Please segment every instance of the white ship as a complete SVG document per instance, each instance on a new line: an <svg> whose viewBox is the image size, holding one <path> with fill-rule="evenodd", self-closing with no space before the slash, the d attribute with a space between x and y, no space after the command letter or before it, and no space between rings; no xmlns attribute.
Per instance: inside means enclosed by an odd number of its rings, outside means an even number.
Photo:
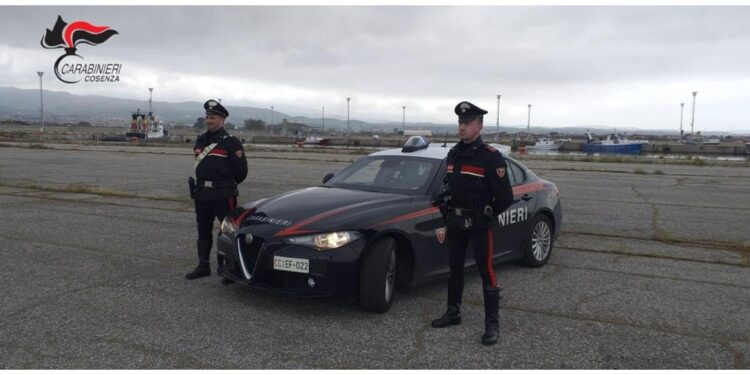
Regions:
<svg viewBox="0 0 750 375"><path fill-rule="evenodd" d="M143 113L138 108L137 111L132 113L131 127L129 132L126 133L126 137L135 140L146 140L150 141L167 140L170 136L163 126L162 121L156 119L153 112Z"/></svg>
<svg viewBox="0 0 750 375"><path fill-rule="evenodd" d="M543 150L557 150L561 147L563 143L543 138L532 144L526 145L526 150L532 150L536 151Z"/></svg>

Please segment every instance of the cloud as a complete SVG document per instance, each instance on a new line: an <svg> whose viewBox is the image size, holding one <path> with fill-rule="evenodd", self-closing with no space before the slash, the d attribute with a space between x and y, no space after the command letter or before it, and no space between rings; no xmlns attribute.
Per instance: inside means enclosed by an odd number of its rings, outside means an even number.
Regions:
<svg viewBox="0 0 750 375"><path fill-rule="evenodd" d="M48 80L49 86L76 93L91 93L139 98L151 86L160 100L180 101L219 97L242 104L276 107L287 112L314 115L325 105L327 114L346 116L346 96L352 97L351 113L353 118L401 121L401 106L407 106L407 121L453 122L452 108L458 100L468 99L490 110L493 120L497 94L501 93L501 124L526 124L527 104L532 103L532 123L538 126L600 124L649 128L674 128L679 121L679 102L691 102L690 91L699 90L697 117L704 129L747 130L743 108L749 99L750 45L749 7L513 7L418 7L396 6L368 7L118 7L115 13L108 7L4 7L0 20L0 80L4 86L35 87L34 69L50 69L55 53L37 46L42 33L61 14L66 21L81 19L115 28L120 33L102 45L85 50L88 55L103 60L124 62L122 81L118 86L64 85Z"/></svg>

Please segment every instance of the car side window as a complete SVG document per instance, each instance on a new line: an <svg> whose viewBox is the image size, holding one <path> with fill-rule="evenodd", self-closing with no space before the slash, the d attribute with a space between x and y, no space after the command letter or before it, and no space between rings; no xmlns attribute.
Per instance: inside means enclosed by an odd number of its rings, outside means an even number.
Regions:
<svg viewBox="0 0 750 375"><path fill-rule="evenodd" d="M446 169L445 162L444 162L436 176L437 180L437 182L434 187L432 193L432 195L436 195L441 193L445 191L446 185L445 181L446 179L446 173L447 173Z"/></svg>
<svg viewBox="0 0 750 375"><path fill-rule="evenodd" d="M516 181L515 176L513 172L513 170L511 166L513 164L507 159L505 159L506 167L506 172L508 176L511 186L515 186L516 185Z"/></svg>
<svg viewBox="0 0 750 375"><path fill-rule="evenodd" d="M527 177L523 169L515 163L511 162L509 162L509 163L511 167L514 178L511 183L512 186L523 184L526 181Z"/></svg>

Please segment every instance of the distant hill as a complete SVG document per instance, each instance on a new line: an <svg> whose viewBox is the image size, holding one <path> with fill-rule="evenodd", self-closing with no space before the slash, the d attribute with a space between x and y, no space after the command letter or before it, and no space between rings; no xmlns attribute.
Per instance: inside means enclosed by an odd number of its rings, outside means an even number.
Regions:
<svg viewBox="0 0 750 375"><path fill-rule="evenodd" d="M139 108L145 112L148 106L147 100L137 100L116 98L94 95L75 95L64 92L49 91L44 90L45 117L63 119L70 121L85 121L107 125L114 120L120 120L124 126L130 119L130 113ZM0 118L17 118L38 119L39 113L39 91L4 87L0 87ZM161 120L172 124L181 123L192 124L196 118L204 115L202 108L203 102L185 102L175 103L159 101L154 101L152 105L154 111ZM267 123L271 117L271 109L227 106L231 114L230 120L240 124L246 118L264 119ZM290 116L282 113L274 113L275 120Z"/></svg>
<svg viewBox="0 0 750 375"><path fill-rule="evenodd" d="M148 105L147 100L126 99L95 95L76 95L64 92L44 90L45 117L47 121L76 123L84 121L97 125L126 127L130 120L130 113L139 108L146 112ZM0 120L8 120L39 121L39 91L32 89L21 89L10 87L0 87ZM203 116L202 102L191 101L175 103L162 101L153 101L153 109L157 116L168 125L192 125L197 118ZM271 109L245 106L226 106L230 113L229 121L241 126L244 120L249 118L258 119L271 123ZM615 128L604 125L585 125L572 127L531 127L531 133L542 134L553 132L564 134L584 134L587 129L596 134L612 133ZM352 132L372 130L391 132L395 128L402 129L402 122L369 122L350 119ZM456 124L415 123L406 123L406 129L416 129L431 130L435 135L450 132L455 132ZM300 116L274 111L274 123L278 123L285 118L293 122L301 122L318 128L321 124L321 119ZM619 128L616 130L630 133L662 135L677 134L677 130L642 130L634 128ZM347 126L346 120L337 118L325 118L325 129L334 129L345 130ZM504 126L499 129L508 133L525 132L525 125ZM495 125L489 122L485 124L485 132L495 132ZM703 134L724 135L738 135L730 132L707 132Z"/></svg>
<svg viewBox="0 0 750 375"><path fill-rule="evenodd" d="M147 111L148 101L117 98L95 95L74 95L69 93L44 90L45 117L46 121L69 122L86 121L97 125L124 126L130 122L130 113L140 108L143 112ZM37 121L39 117L39 91L32 89L21 89L9 87L0 87L0 119L12 119L30 121ZM190 101L176 103L160 101L153 101L152 107L157 116L167 124L177 124L192 125L195 119L204 115L203 103ZM230 113L229 121L240 126L246 118L259 119L270 124L272 115L270 108L261 108L231 105L226 107ZM284 118L294 122L303 122L312 126L320 126L321 118L314 119L302 116L293 116L282 112L274 111L273 116L274 123L279 123ZM326 118L325 128L347 129L346 121L334 118ZM350 120L352 131L377 127L384 124L374 124L357 120Z"/></svg>

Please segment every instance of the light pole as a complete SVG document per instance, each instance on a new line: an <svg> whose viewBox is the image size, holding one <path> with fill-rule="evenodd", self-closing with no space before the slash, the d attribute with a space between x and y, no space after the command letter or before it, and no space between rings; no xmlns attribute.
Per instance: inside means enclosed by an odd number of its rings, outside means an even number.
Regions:
<svg viewBox="0 0 750 375"><path fill-rule="evenodd" d="M527 139L530 138L530 116L532 104L528 104L528 110L527 127Z"/></svg>
<svg viewBox="0 0 750 375"><path fill-rule="evenodd" d="M274 118L274 106L270 106L271 112L271 120L269 126L270 129L272 129Z"/></svg>
<svg viewBox="0 0 750 375"><path fill-rule="evenodd" d="M324 133L325 127L325 108L323 105L322 110L322 129L321 133Z"/></svg>
<svg viewBox="0 0 750 375"><path fill-rule="evenodd" d="M501 95L499 94L496 95L497 99L497 122L496 131L495 140L496 142L499 138L499 117L500 101Z"/></svg>
<svg viewBox="0 0 750 375"><path fill-rule="evenodd" d="M402 132L405 136L405 106L402 106Z"/></svg>
<svg viewBox="0 0 750 375"><path fill-rule="evenodd" d="M693 97L692 115L691 124L691 135L694 136L694 125L695 113L695 109L696 97L698 92L697 91L693 91L692 93Z"/></svg>
<svg viewBox="0 0 750 375"><path fill-rule="evenodd" d="M683 102L681 103L680 104L681 108L680 125L680 137L681 141L684 133L683 128L683 121L684 105L685 103Z"/></svg>
<svg viewBox="0 0 750 375"><path fill-rule="evenodd" d="M350 99L352 98L348 97L347 98L347 137L350 137L351 130L350 125Z"/></svg>
<svg viewBox="0 0 750 375"><path fill-rule="evenodd" d="M152 111L152 96L153 88L148 88L149 92L149 96L148 111L148 116L151 117Z"/></svg>
<svg viewBox="0 0 750 375"><path fill-rule="evenodd" d="M40 87L40 132L44 133L43 132L44 130L43 103L43 94L42 77L44 72L40 71L37 72L37 73L39 77Z"/></svg>

